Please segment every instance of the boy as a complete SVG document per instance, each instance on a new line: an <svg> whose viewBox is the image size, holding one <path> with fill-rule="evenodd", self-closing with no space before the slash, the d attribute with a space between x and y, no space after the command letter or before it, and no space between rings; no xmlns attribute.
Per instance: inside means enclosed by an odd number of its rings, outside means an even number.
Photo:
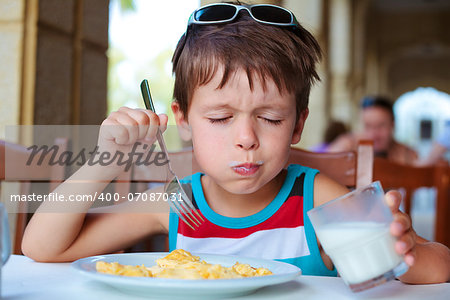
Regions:
<svg viewBox="0 0 450 300"><path fill-rule="evenodd" d="M22 246L25 254L38 261L68 261L87 256L120 250L151 234L160 232L169 233L171 248L177 247L190 251L245 255L284 260L300 266L305 274L337 275L330 260L321 250L306 216L307 210L347 193L347 189L314 170L300 166L285 168L291 144L299 142L308 113L307 105L310 88L317 76L315 65L320 57L320 49L314 38L297 23L290 12L280 7L265 5L248 6L229 4L216 4L201 8L192 15L186 33L179 42L173 58L175 78L173 110L181 135L192 139L196 159L204 174L197 173L183 182L192 188L196 204L207 221L195 231L191 231L173 214L85 214L52 214L36 213L27 228ZM396 245L398 253L404 254L410 269L401 279L406 282L425 283L449 280L450 258L448 247L435 243L428 243L413 232L409 218L398 211L399 193L392 192L385 196L396 216L390 231L400 238ZM122 108L108 116L101 126L98 143L100 152L107 150L129 152L135 142L154 143L157 126L166 127L167 116L154 114L149 111ZM56 190L57 194L94 194L102 191L106 184L123 170L120 166L84 166ZM70 185L78 180L88 182L81 187ZM79 203L85 213L89 208L89 203ZM114 206L118 210L134 203L125 203Z"/></svg>

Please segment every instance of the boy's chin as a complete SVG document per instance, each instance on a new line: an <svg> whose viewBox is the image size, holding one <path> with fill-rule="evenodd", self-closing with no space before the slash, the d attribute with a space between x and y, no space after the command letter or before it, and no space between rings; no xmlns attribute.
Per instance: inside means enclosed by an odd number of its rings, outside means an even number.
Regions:
<svg viewBox="0 0 450 300"><path fill-rule="evenodd" d="M241 180L237 182L232 182L222 187L227 191L232 194L241 195L250 195L256 193L261 190L261 188L266 184L257 181L247 180Z"/></svg>

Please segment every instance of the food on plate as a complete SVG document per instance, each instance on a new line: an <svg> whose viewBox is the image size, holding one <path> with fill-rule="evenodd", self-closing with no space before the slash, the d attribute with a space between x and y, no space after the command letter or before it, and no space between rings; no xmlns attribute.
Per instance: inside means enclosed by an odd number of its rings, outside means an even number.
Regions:
<svg viewBox="0 0 450 300"><path fill-rule="evenodd" d="M167 278L178 279L225 279L251 277L270 275L274 273L265 268L255 268L247 264L243 264L236 262L232 267L226 267L219 264L210 264L182 249L176 249L164 257L156 260L157 265L150 267L142 265L133 266L129 265L123 265L116 262L109 263L100 260L96 264L96 270L101 273L126 276Z"/></svg>
<svg viewBox="0 0 450 300"><path fill-rule="evenodd" d="M121 275L125 276L144 277L152 277L150 270L143 265L137 266L126 265L122 265L116 262L109 263L102 261L98 261L96 264L96 268L98 272L109 274Z"/></svg>

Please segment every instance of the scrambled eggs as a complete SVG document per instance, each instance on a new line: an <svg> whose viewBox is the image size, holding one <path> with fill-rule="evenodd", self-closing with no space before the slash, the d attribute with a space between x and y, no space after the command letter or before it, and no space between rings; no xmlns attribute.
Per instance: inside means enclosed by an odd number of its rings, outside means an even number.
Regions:
<svg viewBox="0 0 450 300"><path fill-rule="evenodd" d="M210 264L206 262L186 251L181 249L176 249L163 258L156 260L157 266L147 267L143 265L138 266L122 265L116 262L109 263L102 261L96 262L96 270L102 273L126 276L149 277L187 279L221 279L238 278L270 275L273 273L265 268L254 268L247 264L242 264L237 262L231 267L227 267L217 264Z"/></svg>

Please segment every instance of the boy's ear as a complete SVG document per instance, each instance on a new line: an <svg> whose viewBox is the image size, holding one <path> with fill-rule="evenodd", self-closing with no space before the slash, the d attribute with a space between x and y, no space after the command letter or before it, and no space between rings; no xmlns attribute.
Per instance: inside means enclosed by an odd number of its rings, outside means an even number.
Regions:
<svg viewBox="0 0 450 300"><path fill-rule="evenodd" d="M183 141L188 141L192 139L191 130L189 124L187 120L187 116L185 116L181 110L178 102L174 101L171 105L172 111L175 117L175 119L180 136Z"/></svg>
<svg viewBox="0 0 450 300"><path fill-rule="evenodd" d="M301 112L297 122L295 126L294 131L292 137L291 144L296 144L300 141L302 132L304 128L304 125L309 114L309 109L307 108Z"/></svg>

